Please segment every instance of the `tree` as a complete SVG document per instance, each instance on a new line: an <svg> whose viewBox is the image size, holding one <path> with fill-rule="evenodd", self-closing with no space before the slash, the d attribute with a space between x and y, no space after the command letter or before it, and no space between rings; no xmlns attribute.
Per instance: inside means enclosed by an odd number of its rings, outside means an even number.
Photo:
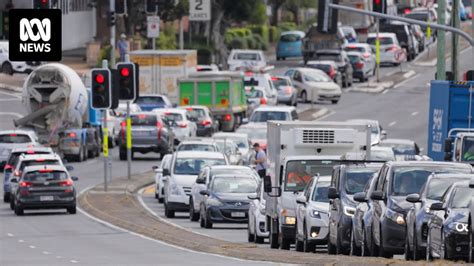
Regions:
<svg viewBox="0 0 474 266"><path fill-rule="evenodd" d="M277 26L278 22L278 13L280 9L287 0L269 0L269 4L271 5L272 10L271 25L273 26Z"/></svg>
<svg viewBox="0 0 474 266"><path fill-rule="evenodd" d="M316 7L317 3L317 1L311 0L287 0L286 2L285 0L284 8L293 14L293 18L295 23L298 24L300 23L300 18L299 13L301 8L307 8Z"/></svg>

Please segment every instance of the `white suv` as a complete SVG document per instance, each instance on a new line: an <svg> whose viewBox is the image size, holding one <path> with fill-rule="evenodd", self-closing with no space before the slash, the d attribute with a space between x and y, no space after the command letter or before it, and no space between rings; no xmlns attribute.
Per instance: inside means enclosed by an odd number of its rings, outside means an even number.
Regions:
<svg viewBox="0 0 474 266"><path fill-rule="evenodd" d="M189 212L189 197L191 193L191 187L194 183L202 168L206 166L221 165L229 165L225 155L219 152L205 152L182 151L174 153L171 163L170 168L163 168L163 178L165 195L164 202L165 216L169 218L173 218L176 212Z"/></svg>
<svg viewBox="0 0 474 266"><path fill-rule="evenodd" d="M35 68L41 64L40 62L33 62L27 61L29 62L21 61L10 61L9 58L9 45L8 41L0 41L0 72L7 74L12 75L15 73L24 73L28 74L32 72Z"/></svg>

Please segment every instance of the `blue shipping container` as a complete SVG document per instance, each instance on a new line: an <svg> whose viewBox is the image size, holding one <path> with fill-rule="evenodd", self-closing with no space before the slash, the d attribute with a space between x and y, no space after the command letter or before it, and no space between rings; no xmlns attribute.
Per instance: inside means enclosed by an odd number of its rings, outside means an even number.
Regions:
<svg viewBox="0 0 474 266"><path fill-rule="evenodd" d="M474 127L474 121L472 118L474 114L474 102L472 102L474 94L474 89L469 90L474 87L474 82L464 82L436 81L432 81L430 91L430 101L428 135L428 156L437 161L444 161L444 141L448 136L449 130L453 128L469 128L469 111L471 107L471 127ZM472 105L470 108L470 99L471 98Z"/></svg>

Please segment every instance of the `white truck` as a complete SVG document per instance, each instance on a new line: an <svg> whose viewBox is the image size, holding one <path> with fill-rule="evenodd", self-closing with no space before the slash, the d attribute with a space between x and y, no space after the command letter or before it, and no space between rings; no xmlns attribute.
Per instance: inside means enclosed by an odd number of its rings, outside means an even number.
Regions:
<svg viewBox="0 0 474 266"><path fill-rule="evenodd" d="M267 228L270 233L270 242L271 248L289 249L290 245L295 240L296 218L296 198L313 176L326 176L332 174L333 166L338 164L344 160L365 160L370 157L371 137L371 130L370 125L357 122L282 121L269 121L267 138L273 140L268 142L267 151L267 174L264 178L264 190L269 196L266 202L266 222Z"/></svg>
<svg viewBox="0 0 474 266"><path fill-rule="evenodd" d="M448 138L446 138L444 148L445 155L444 157L445 161L463 162L471 164L474 164L474 129L464 128L452 128L448 133Z"/></svg>

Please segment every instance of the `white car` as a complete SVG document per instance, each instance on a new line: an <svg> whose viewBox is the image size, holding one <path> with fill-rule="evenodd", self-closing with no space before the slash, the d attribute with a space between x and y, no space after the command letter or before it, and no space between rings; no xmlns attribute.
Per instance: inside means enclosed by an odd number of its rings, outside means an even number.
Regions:
<svg viewBox="0 0 474 266"><path fill-rule="evenodd" d="M219 148L212 138L202 138L196 139L192 138L181 142L178 146L177 145L176 151L206 151L219 152Z"/></svg>
<svg viewBox="0 0 474 266"><path fill-rule="evenodd" d="M369 77L373 76L375 73L376 67L375 62L371 61L370 59L366 59L361 52L351 51L353 52L347 52L348 57L351 62L353 69L353 78L357 78L361 82L367 81Z"/></svg>
<svg viewBox="0 0 474 266"><path fill-rule="evenodd" d="M398 65L402 62L406 61L406 51L403 50L399 42L395 33L379 33L380 49L380 63L388 63ZM376 33L368 33L368 37L366 42L370 45L375 52L376 46Z"/></svg>
<svg viewBox="0 0 474 266"><path fill-rule="evenodd" d="M348 122L363 123L371 126L371 145L376 145L378 144L387 137L387 133L381 126L378 120L362 119L353 119L346 121Z"/></svg>
<svg viewBox="0 0 474 266"><path fill-rule="evenodd" d="M230 54L227 61L228 66L230 71L234 71L243 70L247 69L252 68L258 69L266 66L267 65L265 57L263 51L259 50L247 50L233 49Z"/></svg>
<svg viewBox="0 0 474 266"><path fill-rule="evenodd" d="M362 53L362 56L365 60L370 65L375 69L376 63L376 58L375 53L371 46L367 43L349 43L351 44L346 44L341 47L347 52L358 52Z"/></svg>
<svg viewBox="0 0 474 266"><path fill-rule="evenodd" d="M0 41L0 72L3 73L7 74L12 75L15 73L24 73L28 74L32 72L35 68L41 64L41 62L39 62L33 61L35 62L27 61L29 62L21 61L10 61L9 58L9 42L7 41Z"/></svg>
<svg viewBox="0 0 474 266"><path fill-rule="evenodd" d="M247 134L238 133L224 132L218 132L213 135L214 140L215 139L229 139L233 141L238 147L239 150L241 154L242 162L245 165L249 165L254 155L254 151L251 147L251 143L249 138Z"/></svg>
<svg viewBox="0 0 474 266"><path fill-rule="evenodd" d="M254 110L248 122L252 123L262 123L266 124L267 121L275 120L278 121L298 121L298 115L295 106L261 106ZM245 118L243 122L247 122Z"/></svg>
<svg viewBox="0 0 474 266"><path fill-rule="evenodd" d="M272 81L272 76L268 73L264 73L248 71L245 72L244 81L245 90L250 91L254 88L259 88L263 89L265 94L266 100L268 105L276 105L277 101L277 96L278 92L277 89Z"/></svg>
<svg viewBox="0 0 474 266"><path fill-rule="evenodd" d="M284 74L291 78L294 85L297 88L299 96L300 96L303 102L314 102L319 100L330 101L335 104L339 101L342 94L341 87L335 83L327 74L322 71L318 69L306 68L296 68L294 69L290 69Z"/></svg>
<svg viewBox="0 0 474 266"><path fill-rule="evenodd" d="M251 168L247 166L225 165L216 165L212 166L207 166L202 169L197 178L192 186L190 195L189 204L190 221L199 221L200 209L201 204L204 199L204 196L200 194L200 191L207 190L209 185L212 178L217 175L228 174L237 174L250 175L254 176L256 180L260 180L260 178L256 172Z"/></svg>
<svg viewBox="0 0 474 266"><path fill-rule="evenodd" d="M370 154L370 160L375 161L395 161L396 159L395 154L392 148L391 147L387 147L375 146L373 147L371 147Z"/></svg>
<svg viewBox="0 0 474 266"><path fill-rule="evenodd" d="M199 72L218 72L219 70L218 66L214 64L209 64L211 65L197 65L196 67L196 71Z"/></svg>
<svg viewBox="0 0 474 266"><path fill-rule="evenodd" d="M328 229L329 223L329 207L328 190L331 180L331 176L322 176L318 177L313 177L304 190L297 199L296 218L296 251L314 252L317 245L326 245L329 231Z"/></svg>
<svg viewBox="0 0 474 266"><path fill-rule="evenodd" d="M242 161L241 154L238 148L238 147L232 140L228 139L215 139L214 141L218 147L219 151L226 155L231 165L239 165L243 164Z"/></svg>
<svg viewBox="0 0 474 266"><path fill-rule="evenodd" d="M152 111L159 114L166 120L170 123L169 125L172 129L175 136L175 141L179 141L179 142L183 141L187 138L196 136L197 126L195 122L191 121L190 117L185 109L171 108L173 109L155 109ZM179 143L174 143L177 144Z"/></svg>
<svg viewBox="0 0 474 266"><path fill-rule="evenodd" d="M158 201L159 203L163 203L164 199L164 190L163 173L163 169L169 169L172 157L172 155L170 154L166 154L162 159L160 165L161 166L153 166L154 171L156 172L155 177L155 197Z"/></svg>
<svg viewBox="0 0 474 266"><path fill-rule="evenodd" d="M226 156L220 152L195 152L183 151L181 152L175 152L172 157L170 167L168 168L163 168L163 176L165 196L164 201L165 216L168 218L173 218L176 212L189 212L189 197L191 193L192 186L194 183L202 168L206 166L221 165L228 165L228 161Z"/></svg>
<svg viewBox="0 0 474 266"><path fill-rule="evenodd" d="M263 185L262 181L255 194L248 195L248 197L251 201L250 202L248 217L248 226L247 230L248 234L248 242L263 243L265 238L269 238L269 233L266 226L266 202L265 198L267 194L264 192Z"/></svg>
<svg viewBox="0 0 474 266"><path fill-rule="evenodd" d="M39 146L38 138L35 132L31 130L8 130L4 131L0 131L0 166L2 169L9 156L12 149L17 148L21 148L31 146Z"/></svg>

